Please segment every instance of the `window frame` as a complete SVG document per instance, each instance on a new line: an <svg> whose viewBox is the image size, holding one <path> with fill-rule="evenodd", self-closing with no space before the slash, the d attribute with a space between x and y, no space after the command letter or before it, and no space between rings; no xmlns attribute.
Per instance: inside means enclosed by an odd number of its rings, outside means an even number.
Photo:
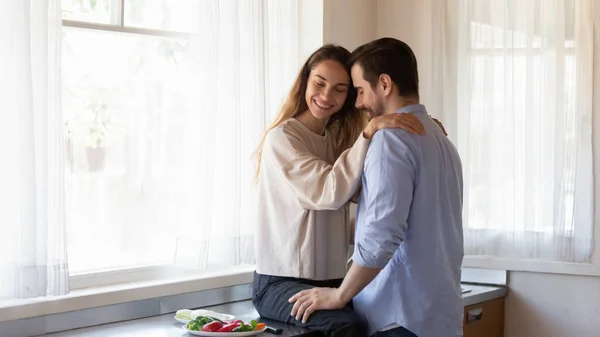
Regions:
<svg viewBox="0 0 600 337"><path fill-rule="evenodd" d="M142 28L119 25L115 25L72 20L62 19L62 27L78 28L83 29L104 31L140 35L144 35L175 38L191 38L194 34L173 31Z"/></svg>
<svg viewBox="0 0 600 337"><path fill-rule="evenodd" d="M165 37L184 38L189 38L195 35L193 34L168 30L144 28L138 27L134 27L125 25L125 4L127 0L113 0L118 2L116 17L117 15L117 24L109 24L99 23L77 20L62 19L62 26L66 27L97 30L133 34Z"/></svg>

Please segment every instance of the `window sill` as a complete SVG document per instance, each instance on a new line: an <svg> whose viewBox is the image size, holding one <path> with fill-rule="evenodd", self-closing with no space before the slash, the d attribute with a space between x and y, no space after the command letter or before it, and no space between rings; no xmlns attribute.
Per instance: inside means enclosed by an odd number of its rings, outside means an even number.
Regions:
<svg viewBox="0 0 600 337"><path fill-rule="evenodd" d="M252 282L254 266L245 265L236 268L214 272L206 272L189 276L181 276L174 278L149 281L140 281L72 290L68 295L19 300L5 301L0 301L0 322L22 319L105 306L134 301L188 293L205 290L248 284Z"/></svg>
<svg viewBox="0 0 600 337"><path fill-rule="evenodd" d="M600 265L592 263L591 264L573 263L545 261L521 259L507 259L487 257L464 256L462 267L473 268L498 269L502 270L528 272L542 273L561 274L583 276L600 276Z"/></svg>

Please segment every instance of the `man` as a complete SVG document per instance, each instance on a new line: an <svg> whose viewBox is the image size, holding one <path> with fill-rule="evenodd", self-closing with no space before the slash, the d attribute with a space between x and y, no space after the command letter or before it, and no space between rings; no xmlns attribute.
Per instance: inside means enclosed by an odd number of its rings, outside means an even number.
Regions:
<svg viewBox="0 0 600 337"><path fill-rule="evenodd" d="M463 252L462 209L462 170L460 158L455 148L419 102L417 61L409 46L395 39L383 38L360 47L352 55L352 80L358 92L356 106L368 111L371 116L396 113L414 113L426 127L426 135L412 135L402 130L392 129L380 130L372 139L364 165L361 194L358 209L353 263L340 288L319 288L303 291L289 299L294 303L291 315L306 321L315 310L340 308L353 299L354 309L369 322L369 335L384 336L453 337L462 335L463 302L460 284Z"/></svg>

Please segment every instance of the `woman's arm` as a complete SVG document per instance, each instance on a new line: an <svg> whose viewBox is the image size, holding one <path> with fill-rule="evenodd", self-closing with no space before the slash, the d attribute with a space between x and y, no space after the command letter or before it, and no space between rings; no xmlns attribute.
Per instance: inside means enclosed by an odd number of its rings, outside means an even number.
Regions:
<svg viewBox="0 0 600 337"><path fill-rule="evenodd" d="M444 134L445 135L447 136L448 135L446 131L444 126L443 125L438 119L431 117L434 122L439 126Z"/></svg>
<svg viewBox="0 0 600 337"><path fill-rule="evenodd" d="M263 159L265 166L261 165L263 169L271 171L281 177L294 192L301 206L306 209L317 210L336 210L345 205L356 191L360 181L364 161L370 140L377 130L384 128L403 128L410 132L424 134L424 127L417 118L410 114L394 114L375 118L369 122L364 131L351 148L343 152L332 166L310 152L299 136L292 131L282 128L273 129L267 136L263 150Z"/></svg>
<svg viewBox="0 0 600 337"><path fill-rule="evenodd" d="M262 179L269 178L267 174L272 172L280 178L291 188L302 208L314 210L336 210L346 204L357 188L362 172L362 168L370 140L363 136L359 137L353 146L342 153L332 166L310 152L300 139L282 129L273 129L267 136L263 150L263 170Z"/></svg>

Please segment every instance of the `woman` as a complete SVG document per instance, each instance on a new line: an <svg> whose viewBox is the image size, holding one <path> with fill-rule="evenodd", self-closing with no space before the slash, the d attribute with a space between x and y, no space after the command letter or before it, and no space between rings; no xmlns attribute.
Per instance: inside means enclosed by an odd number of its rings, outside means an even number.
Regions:
<svg viewBox="0 0 600 337"><path fill-rule="evenodd" d="M341 310L314 313L306 324L290 316L292 306L287 300L299 291L315 286L338 287L346 272L346 255L351 239L351 231L347 203L358 190L364 160L370 140L378 129L389 127L400 127L414 133L424 133L423 125L411 114L397 114L378 117L366 123L362 113L354 108L356 93L352 85L347 64L350 53L340 46L326 45L314 52L302 67L284 105L275 121L265 133L257 152L258 163L256 175L258 199L256 246L256 269L253 285L253 302L258 313L263 317L303 326L320 331L329 336L362 336L366 334L365 324L349 307Z"/></svg>

